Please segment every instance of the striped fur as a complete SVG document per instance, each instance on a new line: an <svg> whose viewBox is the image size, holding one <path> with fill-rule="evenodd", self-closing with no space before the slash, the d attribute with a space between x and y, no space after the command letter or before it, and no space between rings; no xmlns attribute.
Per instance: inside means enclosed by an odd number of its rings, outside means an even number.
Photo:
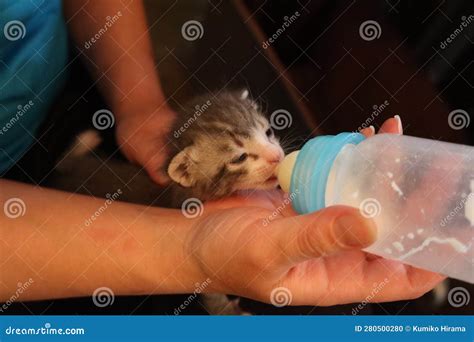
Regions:
<svg viewBox="0 0 474 342"><path fill-rule="evenodd" d="M192 197L198 198L203 201L225 197L238 190L249 189L267 189L276 187L277 183L274 179L277 163L270 164L267 159L274 157L281 159L284 154L277 137L275 137L268 121L258 108L255 102L237 92L226 92L217 96L201 96L194 99L183 107L171 133L170 142L171 149L170 158L167 164L167 171L173 182L171 190L174 204L178 207L184 199ZM243 154L247 154L246 160L239 164L238 160Z"/></svg>

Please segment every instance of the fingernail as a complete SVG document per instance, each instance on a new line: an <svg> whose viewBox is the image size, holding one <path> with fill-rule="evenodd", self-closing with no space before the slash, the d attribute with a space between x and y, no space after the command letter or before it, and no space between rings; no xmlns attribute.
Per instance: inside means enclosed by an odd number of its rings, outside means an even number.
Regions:
<svg viewBox="0 0 474 342"><path fill-rule="evenodd" d="M366 219L359 215L354 214L350 215L344 215L337 218L335 224L335 230L336 238L343 246L362 248L370 245L376 240L376 227L372 220Z"/></svg>
<svg viewBox="0 0 474 342"><path fill-rule="evenodd" d="M374 126L370 125L372 126L369 126L361 130L360 129L360 133L365 135L366 136L371 136L375 134L375 130Z"/></svg>
<svg viewBox="0 0 474 342"><path fill-rule="evenodd" d="M403 128L400 116L399 115L395 115L394 118L396 119L398 126L398 134L403 134Z"/></svg>

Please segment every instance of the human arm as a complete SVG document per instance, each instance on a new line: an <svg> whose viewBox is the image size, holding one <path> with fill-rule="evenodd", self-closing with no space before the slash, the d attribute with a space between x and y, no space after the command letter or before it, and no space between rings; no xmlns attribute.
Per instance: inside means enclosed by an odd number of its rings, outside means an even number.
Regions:
<svg viewBox="0 0 474 342"><path fill-rule="evenodd" d="M176 115L166 102L155 65L154 57L142 1L138 0L123 2L112 0L91 1L83 0L64 0L64 12L75 44L84 56L84 60L88 66L100 90L112 110L116 123L117 142L121 150L130 161L138 163L145 168L152 179L160 184L167 179L159 171L166 158L166 138ZM100 32L104 32L87 48L83 45ZM112 24L107 26L107 17L115 18Z"/></svg>
<svg viewBox="0 0 474 342"><path fill-rule="evenodd" d="M6 301L16 291L17 283L32 279L33 283L18 300L26 300L86 296L91 295L96 288L103 286L111 288L116 295L123 294L181 293L192 291L194 278L190 260L184 256L183 239L187 236L191 225L179 211L131 204L118 201L113 201L63 192L4 180L0 180L0 199L3 209L0 216L0 301ZM8 199L17 199L17 212L12 200L7 206Z"/></svg>
<svg viewBox="0 0 474 342"><path fill-rule="evenodd" d="M290 304L331 305L363 300L371 291L374 283L389 279L388 283L377 295L374 301L396 300L417 297L430 289L441 280L441 276L380 258L372 258L359 249L371 244L376 237L376 228L372 222L362 217L357 209L346 207L332 207L310 215L298 216L289 208L281 211L277 218L267 226L261 223L281 205L282 195L279 191L255 194L250 197L235 197L211 203L201 208L203 214L195 218L186 218L180 211L141 206L115 201L105 207L104 199L72 194L4 180L0 180L0 203L6 203L9 198L20 198L24 203L24 215L14 218L0 214L0 301L7 301L17 289L17 284L32 279L32 283L18 300L29 300L89 296L99 287L108 287L117 295L161 294L194 292L197 285L209 280L205 292L232 293L270 303L272 290L282 286L289 289L294 297ZM94 214L97 218L89 225L84 222Z"/></svg>

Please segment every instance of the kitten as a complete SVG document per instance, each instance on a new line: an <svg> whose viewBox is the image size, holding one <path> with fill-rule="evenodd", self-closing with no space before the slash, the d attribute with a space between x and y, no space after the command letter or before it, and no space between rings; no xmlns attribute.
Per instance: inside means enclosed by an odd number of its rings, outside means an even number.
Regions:
<svg viewBox="0 0 474 342"><path fill-rule="evenodd" d="M195 98L184 107L174 127L170 141L171 148L170 158L167 164L167 173L171 180L171 202L173 206L179 208L184 200L191 198L197 198L202 201L212 200L228 196L239 190L268 189L277 187L276 169L284 156L283 150L268 121L260 110L256 102L249 98L248 91L239 92L227 92L212 98L204 96ZM228 296L217 294L205 294L202 298L207 311L211 314L228 315L243 314L239 307L239 299L228 300Z"/></svg>
<svg viewBox="0 0 474 342"><path fill-rule="evenodd" d="M186 198L197 198L204 201L226 197L239 190L268 189L277 187L276 169L284 156L283 150L268 121L259 109L257 103L248 97L248 91L240 92L227 92L215 97L200 96L185 105L172 131L169 144L171 151L166 170L171 182L172 204L178 208Z"/></svg>

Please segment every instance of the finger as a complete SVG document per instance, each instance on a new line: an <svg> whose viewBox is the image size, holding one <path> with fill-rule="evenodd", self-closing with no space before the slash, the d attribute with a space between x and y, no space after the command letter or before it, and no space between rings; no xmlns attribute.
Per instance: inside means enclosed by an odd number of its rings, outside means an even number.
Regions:
<svg viewBox="0 0 474 342"><path fill-rule="evenodd" d="M429 291L445 278L441 275L405 265L398 261L379 258L369 260L360 256L361 252L351 251L327 257L322 264L323 271L312 266L311 275L305 278L305 283L294 287L293 296L295 305L309 302L314 305L323 306L361 302L370 297L371 302L383 302L414 299L421 296ZM305 284L319 284L308 289Z"/></svg>
<svg viewBox="0 0 474 342"><path fill-rule="evenodd" d="M151 179L159 185L164 186L168 185L171 181L170 177L164 172L160 170L159 171L151 172L149 172L149 175Z"/></svg>
<svg viewBox="0 0 474 342"><path fill-rule="evenodd" d="M366 253L365 258L368 261L377 260L375 259L383 258L379 256L371 253Z"/></svg>
<svg viewBox="0 0 474 342"><path fill-rule="evenodd" d="M379 131L379 133L384 133L403 134L403 128L400 116L396 115L394 117L387 120L383 123Z"/></svg>
<svg viewBox="0 0 474 342"><path fill-rule="evenodd" d="M161 186L167 185L171 182L171 178L170 178L165 170L164 171L163 165L165 162L165 153L161 150L160 153L156 154L147 160L149 161L143 164L150 178L156 183Z"/></svg>
<svg viewBox="0 0 474 342"><path fill-rule="evenodd" d="M282 258L281 263L286 265L299 263L306 260L336 253L343 250L360 249L371 245L375 240L377 234L375 224L372 220L363 217L360 213L358 209L344 206L333 206L310 214L283 218L275 221L271 231L272 236L276 246Z"/></svg>
<svg viewBox="0 0 474 342"><path fill-rule="evenodd" d="M375 283L381 282L382 279L385 279L386 284L377 296L372 300L375 302L383 302L399 300L407 300L417 298L429 291L446 277L439 274L402 264L398 261L385 259L381 259L371 260L365 267L365 277L360 282L361 286L358 291L362 291L357 296L362 298L364 287L367 288Z"/></svg>
<svg viewBox="0 0 474 342"><path fill-rule="evenodd" d="M360 133L364 135L367 139L368 138L374 135L375 135L375 129L373 125L370 126L361 130L360 129Z"/></svg>

